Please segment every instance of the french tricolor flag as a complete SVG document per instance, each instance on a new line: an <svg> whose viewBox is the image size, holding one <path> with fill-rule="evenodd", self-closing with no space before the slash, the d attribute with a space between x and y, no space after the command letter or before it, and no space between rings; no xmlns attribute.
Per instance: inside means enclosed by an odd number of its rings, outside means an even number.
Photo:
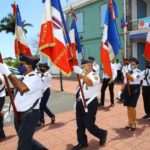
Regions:
<svg viewBox="0 0 150 150"><path fill-rule="evenodd" d="M43 22L41 26L40 39L39 45L39 49L41 49L49 47L54 47L55 45L55 41L53 33L53 29L52 16L52 12L51 1L49 0L44 0L42 1L44 5L44 11Z"/></svg>
<svg viewBox="0 0 150 150"><path fill-rule="evenodd" d="M26 37L22 27L22 21L21 16L18 5L14 4L12 5L13 9L13 12L15 16L14 16L16 20L15 31L15 54L17 58L20 54L21 53L23 53L29 56L32 56L32 54L28 45Z"/></svg>
<svg viewBox="0 0 150 150"><path fill-rule="evenodd" d="M105 16L105 20L103 33L102 42L100 49L101 49L101 53L100 60L103 64L104 73L108 75L111 79L112 78L111 61L119 52L119 50L121 47L119 39L119 37L115 20L114 20L116 16L118 16L116 4L115 4L114 0L110 0L108 4L108 7Z"/></svg>
<svg viewBox="0 0 150 150"><path fill-rule="evenodd" d="M145 44L144 57L149 60L150 60L150 30L147 35L146 44Z"/></svg>
<svg viewBox="0 0 150 150"><path fill-rule="evenodd" d="M61 13L62 11L60 5L60 1L58 0L43 0L44 4L45 4L44 17L45 18L46 16L49 20L49 23L52 25L48 26L46 23L44 27L42 27L41 28L40 38L39 45L40 52L48 57L55 66L65 74L68 76L71 75L71 72L68 60L67 51L64 35L64 31L63 27L64 27L62 20ZM46 45L46 43L47 39L48 41ZM43 26L43 24L41 25Z"/></svg>

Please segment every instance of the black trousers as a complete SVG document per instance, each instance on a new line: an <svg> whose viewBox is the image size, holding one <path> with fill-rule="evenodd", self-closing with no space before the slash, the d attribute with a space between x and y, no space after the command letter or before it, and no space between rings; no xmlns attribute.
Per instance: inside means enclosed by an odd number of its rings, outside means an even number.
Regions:
<svg viewBox="0 0 150 150"><path fill-rule="evenodd" d="M3 128L4 126L3 121L3 117L4 116L0 115L0 139L5 137L5 134ZM0 112L2 112L2 109L4 105L5 101L5 97L0 97Z"/></svg>
<svg viewBox="0 0 150 150"><path fill-rule="evenodd" d="M18 146L17 150L46 150L46 148L44 146L34 139L33 138L34 133L36 129L37 124L39 120L39 110L34 110L29 113L25 115L20 115L20 113L18 113L20 117L20 120L19 125L16 121L16 119L14 120L15 126L15 128L17 132L19 138L18 142Z"/></svg>
<svg viewBox="0 0 150 150"><path fill-rule="evenodd" d="M144 105L144 109L146 114L149 115L150 115L150 86L143 86L142 89L142 93Z"/></svg>
<svg viewBox="0 0 150 150"><path fill-rule="evenodd" d="M96 97L88 106L88 111L89 112L85 113L84 107L81 101L77 101L76 108L76 115L77 131L77 139L80 144L87 144L87 137L85 133L86 128L92 135L93 135L98 138L98 139L103 138L104 134L105 134L104 131L106 130L100 129L96 124L95 126L96 115L98 107L98 101Z"/></svg>
<svg viewBox="0 0 150 150"><path fill-rule="evenodd" d="M46 89L46 90L43 94L43 96L41 100L40 107L40 121L43 122L44 120L44 111L49 117L53 117L54 115L47 106L47 103L50 96L50 88Z"/></svg>
<svg viewBox="0 0 150 150"><path fill-rule="evenodd" d="M99 102L103 105L104 105L105 95L106 88L109 86L110 98L111 105L112 104L114 104L114 83L109 84L110 79L108 79L104 78L102 82L101 93L101 102Z"/></svg>
<svg viewBox="0 0 150 150"><path fill-rule="evenodd" d="M117 70L117 74L116 81L118 83L122 81L122 74L121 70Z"/></svg>

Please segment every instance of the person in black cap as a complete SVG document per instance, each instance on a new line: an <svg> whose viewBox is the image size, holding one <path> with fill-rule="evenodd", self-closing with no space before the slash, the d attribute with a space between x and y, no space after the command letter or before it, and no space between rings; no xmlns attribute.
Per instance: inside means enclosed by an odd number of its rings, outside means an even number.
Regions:
<svg viewBox="0 0 150 150"><path fill-rule="evenodd" d="M23 76L22 80L20 80L12 74L9 70L7 65L5 64L1 64L0 62L0 72L8 77L11 82L16 90L17 90L15 98L15 103L17 111L19 117L19 121L17 122L16 118L14 118L15 128L17 132L19 138L18 142L18 146L17 150L48 150L44 146L33 139L33 135L35 131L37 124L39 120L39 110L40 100L43 94L42 89L43 91L43 84L42 80L39 75L35 72L36 65L39 61L39 58L37 58L29 57L23 54L21 54L19 60L20 58L20 64L18 68L18 69ZM38 87L37 85L38 82Z"/></svg>
<svg viewBox="0 0 150 150"><path fill-rule="evenodd" d="M107 130L100 129L97 125L95 125L96 118L96 114L98 109L98 101L97 97L99 93L99 89L100 81L99 75L95 72L93 70L93 66L91 61L89 60L82 60L81 65L82 63L82 70L80 67L76 66L74 66L74 72L80 75L81 75L82 79L81 78L81 83L86 102L87 109L88 109L86 113L86 111L83 104L83 101L80 88L78 88L76 95L76 116L77 130L77 134L78 144L73 147L73 150L79 150L83 148L88 147L88 143L86 133L85 135L85 130L86 128L89 132L100 140L99 143L100 145L104 145L106 141L107 135Z"/></svg>
<svg viewBox="0 0 150 150"><path fill-rule="evenodd" d="M88 59L92 61L93 67L93 71L95 71L98 75L99 73L99 65L95 62L95 58L93 56L89 56Z"/></svg>
<svg viewBox="0 0 150 150"><path fill-rule="evenodd" d="M50 82L52 78L52 76L49 71L49 67L47 63L40 63L39 65L39 69L41 73L41 77L44 83L44 87L43 96L41 100L40 107L40 119L38 123L38 126L44 125L45 124L44 113L45 112L51 119L51 124L54 124L55 120L55 116L50 110L47 106L47 103L49 99L50 95Z"/></svg>

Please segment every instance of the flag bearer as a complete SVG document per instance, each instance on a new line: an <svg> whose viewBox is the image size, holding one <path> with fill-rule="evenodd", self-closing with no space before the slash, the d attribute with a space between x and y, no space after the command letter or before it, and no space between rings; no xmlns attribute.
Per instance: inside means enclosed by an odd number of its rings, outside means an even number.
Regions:
<svg viewBox="0 0 150 150"><path fill-rule="evenodd" d="M128 124L125 128L130 130L133 131L136 129L136 108L135 110L137 103L140 93L140 85L142 76L142 72L137 68L139 63L137 59L136 58L132 58L131 61L130 71L127 69L125 70L126 76L129 81L129 85L127 84L126 84L124 92L124 106L127 106L128 123Z"/></svg>
<svg viewBox="0 0 150 150"><path fill-rule="evenodd" d="M146 63L146 68L143 72L144 76L143 75L143 80L142 93L144 105L145 114L147 115L143 116L144 119L150 119L150 60L147 60Z"/></svg>
<svg viewBox="0 0 150 150"><path fill-rule="evenodd" d="M34 141L33 137L39 118L39 108L40 100L42 96L43 84L41 77L39 76L35 70L37 64L39 60L39 58L37 58L29 57L23 54L21 54L19 60L20 58L20 64L18 68L18 69L24 76L23 80L22 81L15 77L9 70L7 65L5 64L1 64L0 62L0 71L1 73L6 75L12 83L15 88L18 92L16 94L15 99L15 103L17 111L19 118L18 123L15 117L15 127L19 138L18 142L18 146L17 150L37 150L35 149L42 150L47 150L47 148L46 148L35 140Z"/></svg>
<svg viewBox="0 0 150 150"><path fill-rule="evenodd" d="M90 60L83 60L81 64L82 64L82 69L79 67L78 66L74 66L74 72L81 75L82 78L81 81L82 86L84 95L85 96L86 104L88 111L86 112L84 107L80 88L78 88L76 95L76 114L77 132L77 136L78 144L72 148L74 149L72 150L79 150L83 148L88 147L88 142L87 137L85 133L85 129L87 129L89 132L100 140L99 143L100 145L104 145L106 141L107 135L107 131L99 128L97 125L95 125L97 109L98 109L98 101L97 97L99 92L99 88L100 80L99 75L95 72L93 72L93 66Z"/></svg>
<svg viewBox="0 0 150 150"><path fill-rule="evenodd" d="M48 67L47 63L42 64L41 62L39 65L39 69L41 73L41 75L44 85L43 96L41 100L40 107L40 119L38 123L39 127L40 125L44 125L45 121L44 116L44 111L51 119L51 123L52 125L55 121L55 116L47 106L47 103L49 99L51 91L50 93L50 82L52 78L52 76L49 71L49 65Z"/></svg>

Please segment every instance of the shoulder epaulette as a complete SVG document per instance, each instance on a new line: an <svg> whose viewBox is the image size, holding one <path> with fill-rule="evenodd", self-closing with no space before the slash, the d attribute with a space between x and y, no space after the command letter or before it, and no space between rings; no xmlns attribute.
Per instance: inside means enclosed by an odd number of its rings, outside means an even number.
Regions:
<svg viewBox="0 0 150 150"><path fill-rule="evenodd" d="M34 74L29 74L29 77L34 76L36 75Z"/></svg>

